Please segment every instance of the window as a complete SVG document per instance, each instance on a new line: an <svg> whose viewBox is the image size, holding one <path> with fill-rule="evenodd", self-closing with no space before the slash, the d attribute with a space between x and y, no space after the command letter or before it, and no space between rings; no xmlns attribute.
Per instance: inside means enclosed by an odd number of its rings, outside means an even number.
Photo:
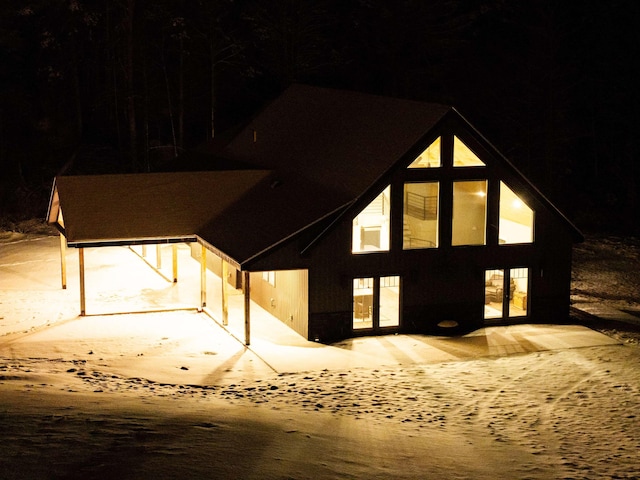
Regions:
<svg viewBox="0 0 640 480"><path fill-rule="evenodd" d="M500 186L499 219L499 243L504 244L527 243L533 242L533 231L534 219L533 210L527 206L523 200L517 195L505 184L501 181Z"/></svg>
<svg viewBox="0 0 640 480"><path fill-rule="evenodd" d="M481 161L458 137L454 136L453 167L460 167L485 166L484 162Z"/></svg>
<svg viewBox="0 0 640 480"><path fill-rule="evenodd" d="M441 140L439 136L430 146L426 149L410 164L408 168L432 168L441 166Z"/></svg>
<svg viewBox="0 0 640 480"><path fill-rule="evenodd" d="M404 188L403 227L403 249L409 249L434 248L438 246L438 206L439 186L439 182L421 182L419 183L405 183Z"/></svg>
<svg viewBox="0 0 640 480"><path fill-rule="evenodd" d="M389 251L390 239L390 186L388 186L378 196L353 219L352 226L352 253L365 253L379 251Z"/></svg>
<svg viewBox="0 0 640 480"><path fill-rule="evenodd" d="M267 282L274 287L275 287L275 271L263 271L262 274L262 279Z"/></svg>
<svg viewBox="0 0 640 480"><path fill-rule="evenodd" d="M484 245L486 242L486 214L487 180L481 180L479 181L457 181L453 182L453 207L452 230L452 245Z"/></svg>

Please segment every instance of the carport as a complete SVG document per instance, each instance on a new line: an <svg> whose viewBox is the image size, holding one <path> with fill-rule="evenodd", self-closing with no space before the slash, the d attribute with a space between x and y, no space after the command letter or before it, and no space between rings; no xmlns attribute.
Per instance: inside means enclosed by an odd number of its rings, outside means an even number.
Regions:
<svg viewBox="0 0 640 480"><path fill-rule="evenodd" d="M61 284L64 290L67 284L66 248L71 247L78 249L80 301L80 316L87 316L85 265L85 249L115 246L127 246L152 268L161 274L161 245L172 245L172 274L168 281L178 283L178 265L177 244L198 242L201 248L200 271L200 305L192 307L213 316L207 308L206 273L206 257L208 251L222 258L223 279L230 265L240 270L242 265L231 256L200 238L196 233L204 225L208 224L269 175L268 171L257 170L253 171L195 172L183 172L118 175L64 176L55 178L48 209L48 222L60 231ZM245 344L250 345L250 271L243 272L244 282L244 304ZM228 324L228 294L226 282L222 282L222 325ZM155 265L147 260L148 245L156 248ZM141 252L134 250L133 246L141 246Z"/></svg>

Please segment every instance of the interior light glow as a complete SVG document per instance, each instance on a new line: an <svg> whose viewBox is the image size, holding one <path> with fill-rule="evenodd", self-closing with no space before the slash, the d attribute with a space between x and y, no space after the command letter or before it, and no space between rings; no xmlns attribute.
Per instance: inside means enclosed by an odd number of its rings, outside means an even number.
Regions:
<svg viewBox="0 0 640 480"><path fill-rule="evenodd" d="M523 204L521 200L517 199L514 199L512 202L512 207L518 209L522 208Z"/></svg>

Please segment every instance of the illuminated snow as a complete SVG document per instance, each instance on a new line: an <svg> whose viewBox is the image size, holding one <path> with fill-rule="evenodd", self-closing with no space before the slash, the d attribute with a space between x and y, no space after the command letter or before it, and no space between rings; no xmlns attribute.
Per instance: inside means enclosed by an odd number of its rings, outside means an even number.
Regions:
<svg viewBox="0 0 640 480"><path fill-rule="evenodd" d="M581 326L518 326L482 330L461 339L400 335L349 340L328 347L303 340L267 318L260 308L252 306L252 348L246 349L237 338L242 338L241 295L231 295L229 331L225 331L204 314L189 310L148 314L90 315L94 313L197 305L199 298L198 264L189 265L188 250L181 248L179 284L169 284L124 249L87 251L87 317L78 317L76 250L69 250L69 289L60 290L57 238L10 239L0 247L0 416L4 441L0 462L3 478L271 478L470 478L636 478L640 476L640 423L636 416L640 406L640 350L637 333L608 330L608 337ZM575 300L596 306L594 286L618 284L618 290L635 291L594 268L577 272ZM207 290L214 315L220 283L211 276Z"/></svg>

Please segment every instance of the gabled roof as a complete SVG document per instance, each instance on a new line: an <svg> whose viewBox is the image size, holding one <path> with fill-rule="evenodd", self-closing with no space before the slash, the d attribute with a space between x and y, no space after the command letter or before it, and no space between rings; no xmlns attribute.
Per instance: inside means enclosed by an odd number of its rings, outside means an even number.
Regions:
<svg viewBox="0 0 640 480"><path fill-rule="evenodd" d="M260 113L225 146L218 145L210 152L217 171L64 177L58 177L55 182L49 214L49 223L55 223L60 206L64 216L64 232L71 245L122 243L155 239L199 239L241 268L302 231L325 220L324 225L339 218L402 160L446 118L452 115L475 131L452 107L331 89L293 85ZM544 203L561 215L513 166L496 151L497 156L520 177ZM198 158L206 158L207 151L199 151ZM242 170L219 170L235 166Z"/></svg>
<svg viewBox="0 0 640 480"><path fill-rule="evenodd" d="M194 239L200 227L225 210L268 176L269 172L261 170L246 171L158 173L80 176L62 176L55 179L51 204L49 208L49 222L54 224L61 210L63 217L63 231L70 245L108 244L125 243L133 241L190 238Z"/></svg>

